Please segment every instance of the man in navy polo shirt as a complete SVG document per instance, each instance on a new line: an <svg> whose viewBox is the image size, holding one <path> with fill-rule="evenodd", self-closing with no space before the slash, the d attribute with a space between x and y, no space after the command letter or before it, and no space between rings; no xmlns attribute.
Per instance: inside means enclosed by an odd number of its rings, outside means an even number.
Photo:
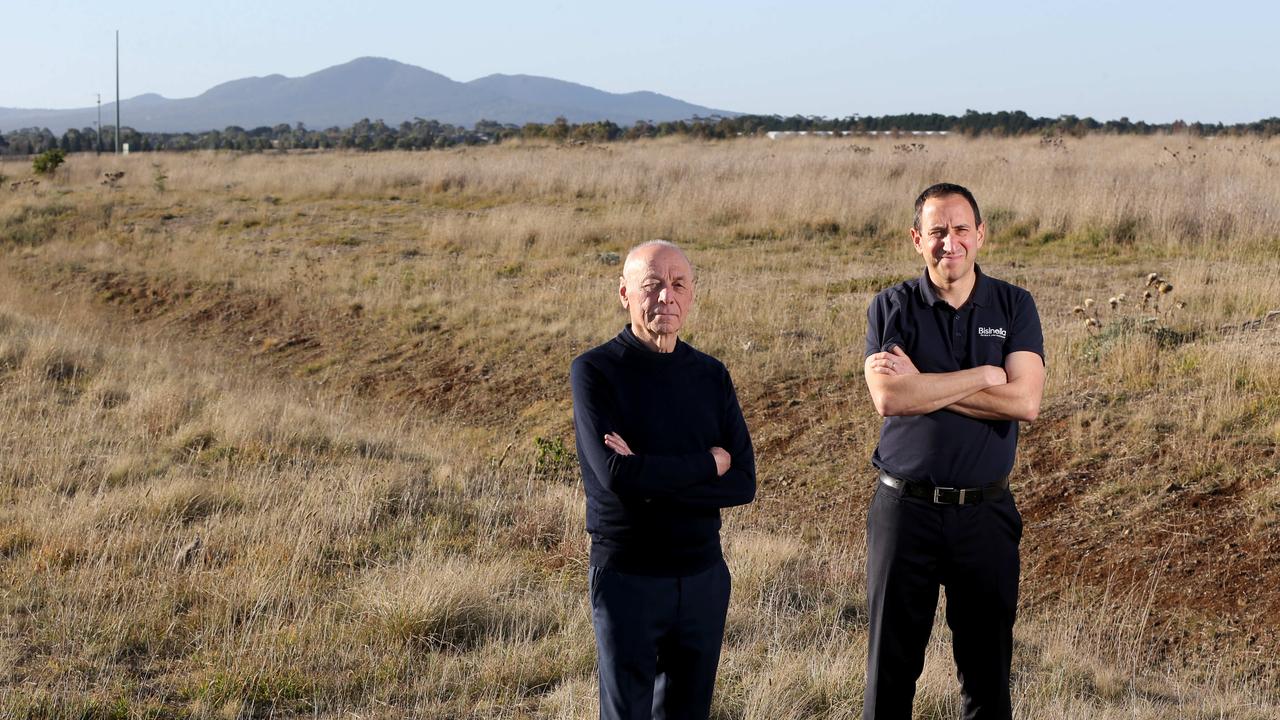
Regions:
<svg viewBox="0 0 1280 720"><path fill-rule="evenodd" d="M1011 717L1009 682L1020 565L1018 548L1023 526L1007 484L1014 460L1019 421L1033 421L1038 416L1045 376L1043 339L1035 303L1027 291L983 274L975 262L987 231L971 191L954 184L938 184L925 189L916 200L911 238L926 267L922 275L879 293L869 307L864 373L877 413L884 417L879 443L871 459L880 476L867 518L867 585L870 628L864 719L909 718L941 587L946 591L946 620L951 630L966 719Z"/></svg>
<svg viewBox="0 0 1280 720"><path fill-rule="evenodd" d="M750 502L755 494L755 465L750 437L728 372L721 363L677 338L694 298L694 272L681 249L666 241L650 241L634 248L625 261L617 295L632 321L615 338L576 357L570 370L577 449L587 502L587 529L591 536L589 583L598 659L601 718L705 719L709 715L730 593L730 577L720 546L720 509Z"/></svg>

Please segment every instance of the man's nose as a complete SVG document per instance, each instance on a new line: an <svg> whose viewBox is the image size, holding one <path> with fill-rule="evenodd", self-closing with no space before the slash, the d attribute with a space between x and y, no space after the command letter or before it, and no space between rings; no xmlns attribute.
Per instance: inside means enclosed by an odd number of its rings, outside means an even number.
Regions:
<svg viewBox="0 0 1280 720"><path fill-rule="evenodd" d="M665 287L660 290L658 297L659 302L666 303L671 302L673 295L671 288Z"/></svg>

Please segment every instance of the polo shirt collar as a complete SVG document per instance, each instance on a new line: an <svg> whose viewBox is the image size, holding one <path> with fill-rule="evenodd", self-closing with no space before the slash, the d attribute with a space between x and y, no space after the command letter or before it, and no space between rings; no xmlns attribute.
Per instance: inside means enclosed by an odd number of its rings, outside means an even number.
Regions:
<svg viewBox="0 0 1280 720"><path fill-rule="evenodd" d="M975 284L966 305L971 304L977 306L982 306L990 304L992 288L990 283L986 278L979 265L975 264L974 270L975 276ZM946 303L937 294L932 284L926 267L918 284L920 297L927 306L931 307L939 303Z"/></svg>

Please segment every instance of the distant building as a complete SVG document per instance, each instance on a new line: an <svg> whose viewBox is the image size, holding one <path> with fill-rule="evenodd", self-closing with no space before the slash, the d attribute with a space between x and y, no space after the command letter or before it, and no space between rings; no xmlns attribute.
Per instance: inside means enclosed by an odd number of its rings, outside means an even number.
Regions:
<svg viewBox="0 0 1280 720"><path fill-rule="evenodd" d="M814 136L825 137L859 135L878 136L876 135L893 136L909 135L914 136L943 136L948 135L949 131L918 130L906 131L892 130L878 131L874 130L868 131L851 131L844 130L840 131L768 131L766 134L769 139L777 139L804 136Z"/></svg>

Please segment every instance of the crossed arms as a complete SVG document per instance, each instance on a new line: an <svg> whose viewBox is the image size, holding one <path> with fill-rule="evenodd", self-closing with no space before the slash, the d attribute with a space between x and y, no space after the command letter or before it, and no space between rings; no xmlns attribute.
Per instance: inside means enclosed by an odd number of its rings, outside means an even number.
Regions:
<svg viewBox="0 0 1280 720"><path fill-rule="evenodd" d="M624 417L613 401L608 382L587 363L575 361L570 372L573 390L575 431L581 463L601 489L620 498L661 500L680 505L704 508L724 508L750 503L754 498L756 487L754 453L747 427L730 380L725 378L721 445L697 451L665 454L651 451L634 452L618 430Z"/></svg>
<svg viewBox="0 0 1280 720"><path fill-rule="evenodd" d="M977 419L1032 421L1038 416L1045 378L1044 364L1039 355L1029 351L1016 351L1007 356L1003 367L988 365L947 373L921 373L899 345L890 351L870 354L864 362L864 375L877 411L882 417L920 415L944 409Z"/></svg>

